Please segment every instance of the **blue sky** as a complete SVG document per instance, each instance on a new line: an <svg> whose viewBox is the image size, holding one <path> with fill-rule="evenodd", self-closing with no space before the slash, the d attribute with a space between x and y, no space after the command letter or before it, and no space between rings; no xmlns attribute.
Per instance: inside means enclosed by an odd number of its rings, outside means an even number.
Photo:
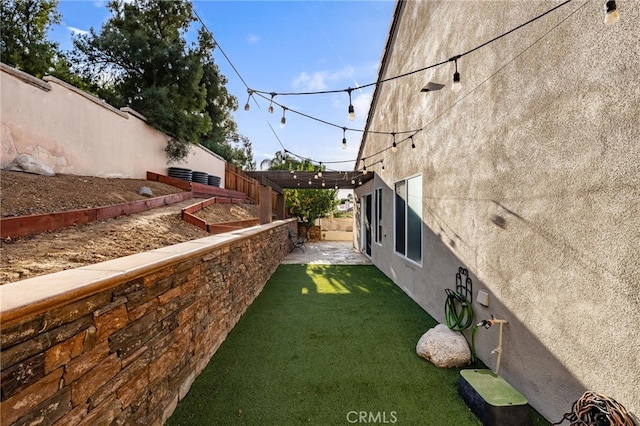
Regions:
<svg viewBox="0 0 640 426"><path fill-rule="evenodd" d="M395 4L394 0L360 1L193 1L194 8L248 86L253 89L269 92L295 92L340 90L372 83L376 78ZM227 89L238 98L240 108L233 114L240 132L251 140L258 169L262 160L284 148L294 153L326 164L329 170L352 170L362 136L361 132L347 131L348 149L342 150L343 128L364 129L373 87L352 91L352 101L356 111L356 121L347 120L348 95L344 93L302 96L276 96L274 100L287 107L339 126L333 127L287 111L285 127L280 126L283 109L276 106L273 115L266 112L270 101L257 97L259 108L252 100L250 112L243 109L248 97L246 87L220 51L215 50L214 60L228 80ZM72 49L71 34L88 30L92 27L98 30L109 16L105 1L69 1L61 0L58 9L62 16L62 24L52 29L51 38L59 43L63 50ZM327 164L332 161L349 161L341 164Z"/></svg>

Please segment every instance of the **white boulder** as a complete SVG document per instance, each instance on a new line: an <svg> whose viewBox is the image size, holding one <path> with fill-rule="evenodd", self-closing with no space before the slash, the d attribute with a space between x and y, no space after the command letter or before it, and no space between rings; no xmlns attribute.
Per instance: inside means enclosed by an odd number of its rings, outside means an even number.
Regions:
<svg viewBox="0 0 640 426"><path fill-rule="evenodd" d="M28 154L22 153L16 156L5 168L7 170L14 171L18 171L48 176L56 176L52 168L42 163L38 162L35 158Z"/></svg>
<svg viewBox="0 0 640 426"><path fill-rule="evenodd" d="M470 364L471 359L471 353L465 337L461 334L450 329L445 324L440 324L435 327L427 331L419 340L416 347L416 351L417 355L431 362L436 366L441 368L460 367Z"/></svg>

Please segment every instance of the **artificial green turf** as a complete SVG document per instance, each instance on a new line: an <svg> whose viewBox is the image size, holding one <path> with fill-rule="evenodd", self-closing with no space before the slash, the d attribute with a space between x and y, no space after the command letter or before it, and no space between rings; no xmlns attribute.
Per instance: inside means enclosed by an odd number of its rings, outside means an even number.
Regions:
<svg viewBox="0 0 640 426"><path fill-rule="evenodd" d="M187 396L181 401L166 425L346 425L362 421L360 411L365 413L367 423L409 425L480 425L457 394L458 369L439 369L416 355L415 346L421 335L437 323L376 268L370 265L281 265L195 382Z"/></svg>

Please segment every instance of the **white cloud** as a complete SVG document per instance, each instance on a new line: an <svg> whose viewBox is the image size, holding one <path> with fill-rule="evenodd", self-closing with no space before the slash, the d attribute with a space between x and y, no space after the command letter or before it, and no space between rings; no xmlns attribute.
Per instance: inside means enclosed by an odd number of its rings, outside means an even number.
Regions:
<svg viewBox="0 0 640 426"><path fill-rule="evenodd" d="M259 42L260 41L260 37L258 35L251 33L247 36L247 38L246 39L248 43L253 44L255 44Z"/></svg>
<svg viewBox="0 0 640 426"><path fill-rule="evenodd" d="M372 93L365 93L357 94L354 98L353 94L357 93L355 90L352 94L352 102L354 109L356 113L356 117L365 118L368 114L370 106L372 99Z"/></svg>
<svg viewBox="0 0 640 426"><path fill-rule="evenodd" d="M340 81L347 79L348 80L352 79L354 72L354 68L349 66L334 72L322 71L317 71L311 73L304 71L299 74L294 78L292 83L295 88L305 91L319 91L339 89L344 87L329 87L329 85L333 85L340 84ZM354 81L351 86L357 85Z"/></svg>
<svg viewBox="0 0 640 426"><path fill-rule="evenodd" d="M325 82L329 73L322 71L318 72L311 73L303 72L293 79L293 86L302 90L307 91L321 91L325 90L326 86Z"/></svg>
<svg viewBox="0 0 640 426"><path fill-rule="evenodd" d="M66 28L74 34L81 35L89 34L89 31L84 30L74 27L70 26L66 26L68 27Z"/></svg>

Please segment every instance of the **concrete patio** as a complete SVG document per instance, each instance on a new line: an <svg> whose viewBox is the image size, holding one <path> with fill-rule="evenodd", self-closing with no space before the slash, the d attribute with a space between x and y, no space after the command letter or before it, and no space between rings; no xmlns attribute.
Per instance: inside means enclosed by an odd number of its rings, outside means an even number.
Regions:
<svg viewBox="0 0 640 426"><path fill-rule="evenodd" d="M283 260L280 264L330 264L335 265L342 264L346 265L371 264L370 259L355 249L351 241L319 241L317 242L306 242L304 252L298 249L292 250Z"/></svg>

